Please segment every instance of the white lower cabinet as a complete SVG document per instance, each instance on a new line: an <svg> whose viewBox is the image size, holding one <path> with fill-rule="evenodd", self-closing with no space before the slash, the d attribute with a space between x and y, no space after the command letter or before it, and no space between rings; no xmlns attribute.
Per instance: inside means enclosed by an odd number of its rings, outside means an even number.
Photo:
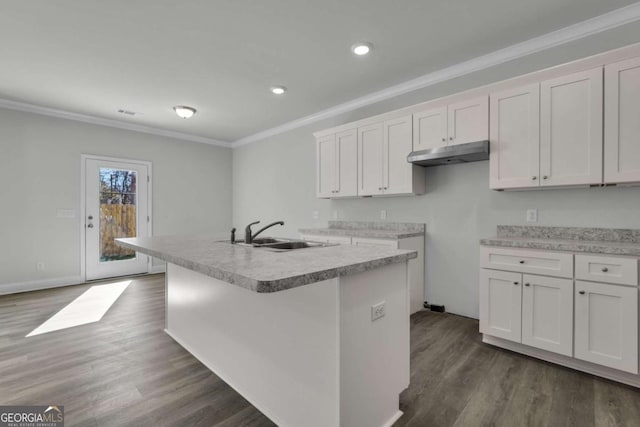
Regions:
<svg viewBox="0 0 640 427"><path fill-rule="evenodd" d="M576 281L575 304L575 358L636 374L638 373L638 292L636 287L628 287L609 284L580 281Z"/></svg>
<svg viewBox="0 0 640 427"><path fill-rule="evenodd" d="M580 253L535 251L510 248L483 246L480 251L479 310L480 330L485 342L605 377L640 387L639 362L639 341L638 294L639 275L638 257Z"/></svg>
<svg viewBox="0 0 640 427"><path fill-rule="evenodd" d="M522 343L534 347L572 357L573 351L573 280L524 274L522 280L523 284L522 309Z"/></svg>
<svg viewBox="0 0 640 427"><path fill-rule="evenodd" d="M480 275L480 332L516 342L521 342L521 331L522 307L521 303L522 295L521 287L522 273L517 273L482 269Z"/></svg>

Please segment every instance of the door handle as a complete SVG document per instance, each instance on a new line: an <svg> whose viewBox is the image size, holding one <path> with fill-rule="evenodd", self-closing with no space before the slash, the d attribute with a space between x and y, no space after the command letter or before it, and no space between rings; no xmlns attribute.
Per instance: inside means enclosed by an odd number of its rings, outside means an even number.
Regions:
<svg viewBox="0 0 640 427"><path fill-rule="evenodd" d="M87 223L87 228L92 228L95 226L91 223L89 223L88 225Z"/></svg>

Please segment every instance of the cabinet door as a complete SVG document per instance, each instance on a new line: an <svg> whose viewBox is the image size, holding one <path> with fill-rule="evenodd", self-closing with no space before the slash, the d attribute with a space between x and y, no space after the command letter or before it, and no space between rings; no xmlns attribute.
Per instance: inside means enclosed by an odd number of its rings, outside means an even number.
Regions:
<svg viewBox="0 0 640 427"><path fill-rule="evenodd" d="M540 115L539 106L540 90L539 83L527 86L491 94L490 99L490 188L496 189L539 187L539 158L540 138L539 123Z"/></svg>
<svg viewBox="0 0 640 427"><path fill-rule="evenodd" d="M336 142L336 188L334 197L352 197L357 195L357 172L358 168L357 147L357 137L356 130L354 129L336 134L335 138Z"/></svg>
<svg viewBox="0 0 640 427"><path fill-rule="evenodd" d="M489 139L489 120L488 99L487 95L482 97L448 105L448 145L452 145L480 141Z"/></svg>
<svg viewBox="0 0 640 427"><path fill-rule="evenodd" d="M596 184L602 183L603 124L603 68L599 68L542 82L541 87L541 173L542 177L541 186L554 186Z"/></svg>
<svg viewBox="0 0 640 427"><path fill-rule="evenodd" d="M413 165L407 161L407 157L412 150L412 117L411 115L400 118L384 122L384 149L383 190L385 194L399 194L412 192L412 177Z"/></svg>
<svg viewBox="0 0 640 427"><path fill-rule="evenodd" d="M573 351L573 280L530 275L525 274L522 281L524 285L522 299L522 343L531 346L572 357Z"/></svg>
<svg viewBox="0 0 640 427"><path fill-rule="evenodd" d="M335 135L330 135L318 139L316 145L317 143L316 163L317 161L317 198L328 198L333 196L336 189L336 150Z"/></svg>
<svg viewBox="0 0 640 427"><path fill-rule="evenodd" d="M612 64L605 67L605 133L604 156L604 183L615 183L640 182L640 58L637 58Z"/></svg>
<svg viewBox="0 0 640 427"><path fill-rule="evenodd" d="M519 273L496 271L481 269L480 274L480 332L501 338L521 343L521 283L522 275Z"/></svg>
<svg viewBox="0 0 640 427"><path fill-rule="evenodd" d="M413 114L413 150L416 151L439 147L447 145L447 107L444 106L436 108Z"/></svg>
<svg viewBox="0 0 640 427"><path fill-rule="evenodd" d="M358 129L358 195L362 196L383 194L383 154L384 148L383 127L383 123L379 123L363 127Z"/></svg>
<svg viewBox="0 0 640 427"><path fill-rule="evenodd" d="M575 290L575 357L579 359L610 367L635 374L638 374L638 299L637 288L614 285L576 281Z"/></svg>

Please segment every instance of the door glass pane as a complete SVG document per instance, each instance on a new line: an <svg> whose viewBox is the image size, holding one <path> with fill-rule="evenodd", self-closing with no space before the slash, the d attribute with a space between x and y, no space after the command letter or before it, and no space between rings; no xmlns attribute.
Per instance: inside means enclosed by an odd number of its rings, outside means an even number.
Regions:
<svg viewBox="0 0 640 427"><path fill-rule="evenodd" d="M114 242L114 238L131 237L136 237L137 213L136 187L137 179L137 171L101 167L99 171L100 217L100 262L109 262L136 258L136 251L121 247Z"/></svg>

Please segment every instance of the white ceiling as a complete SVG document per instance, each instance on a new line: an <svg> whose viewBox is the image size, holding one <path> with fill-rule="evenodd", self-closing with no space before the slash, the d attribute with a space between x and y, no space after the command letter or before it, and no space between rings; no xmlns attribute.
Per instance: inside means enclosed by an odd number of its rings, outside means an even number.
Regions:
<svg viewBox="0 0 640 427"><path fill-rule="evenodd" d="M0 98L216 139L232 141L451 65L483 55L633 3L627 0L418 0L194 0L190 1L132 0L17 0L3 1L0 12ZM367 57L354 57L349 48L355 41L371 41L375 48ZM196 107L199 113L190 120L179 119L170 108L180 103ZM290 90L281 98L269 93L269 86L282 83ZM144 113L133 118L116 113L120 108Z"/></svg>

